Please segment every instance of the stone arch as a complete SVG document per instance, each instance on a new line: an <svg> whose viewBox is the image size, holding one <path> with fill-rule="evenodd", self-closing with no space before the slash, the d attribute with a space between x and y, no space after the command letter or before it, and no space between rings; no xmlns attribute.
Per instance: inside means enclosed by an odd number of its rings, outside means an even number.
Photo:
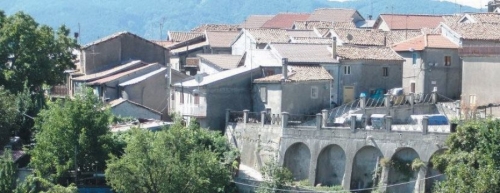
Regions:
<svg viewBox="0 0 500 193"><path fill-rule="evenodd" d="M419 171L413 171L411 168L411 164L416 158L420 159L418 153L414 149L410 148L403 148L399 150L392 156L391 161L392 165L387 169L389 169L388 180L388 185L391 185L403 183L402 185L391 186L386 189L388 193L413 192L414 192L417 176Z"/></svg>
<svg viewBox="0 0 500 193"><path fill-rule="evenodd" d="M315 184L320 184L323 186L328 186L341 185L345 171L345 165L346 159L345 152L339 145L332 144L322 149L321 153L319 155L317 160L316 175L316 179Z"/></svg>
<svg viewBox="0 0 500 193"><path fill-rule="evenodd" d="M432 190L436 182L442 181L446 178L445 177L444 175L440 176L442 173L435 168L434 167L432 161L433 157L444 153L446 149L441 149L433 153L427 165L426 179L425 182L425 192L432 192Z"/></svg>
<svg viewBox="0 0 500 193"><path fill-rule="evenodd" d="M353 189L359 189L372 188L377 182L373 177L378 168L378 163L383 156L382 152L377 147L371 146L365 146L356 152L353 162L351 177L350 188ZM371 192L369 189L367 192Z"/></svg>
<svg viewBox="0 0 500 193"><path fill-rule="evenodd" d="M286 150L284 158L284 166L289 169L293 176L294 180L298 181L306 179L308 179L309 175L309 170L311 157L311 153L309 148L303 143L298 142L292 145Z"/></svg>

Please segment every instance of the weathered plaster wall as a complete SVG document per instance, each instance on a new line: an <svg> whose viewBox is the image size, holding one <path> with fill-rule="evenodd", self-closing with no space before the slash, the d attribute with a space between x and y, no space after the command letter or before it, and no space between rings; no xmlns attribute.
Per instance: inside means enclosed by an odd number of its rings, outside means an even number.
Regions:
<svg viewBox="0 0 500 193"><path fill-rule="evenodd" d="M281 105L282 107L282 91L281 89L282 87L280 83L261 83L257 84L253 84L253 89L252 87L253 93L253 109L248 109L254 112L260 112L264 111L268 108L272 109L271 110L270 114L281 114L282 110ZM260 96L261 92L260 87L266 87L267 95L266 102L262 101Z"/></svg>
<svg viewBox="0 0 500 193"><path fill-rule="evenodd" d="M291 114L315 114L319 113L323 109L328 109L330 106L330 81L309 81L311 82L289 83L282 83L282 94L281 109L283 112L287 112ZM317 96L313 97L311 92L313 88L317 89Z"/></svg>
<svg viewBox="0 0 500 193"><path fill-rule="evenodd" d="M124 92L126 92L129 100L133 101L148 107L166 114L167 107L169 102L168 89L168 84L166 78L165 80L165 75L166 71L162 71L144 80L132 85L128 85L122 88Z"/></svg>

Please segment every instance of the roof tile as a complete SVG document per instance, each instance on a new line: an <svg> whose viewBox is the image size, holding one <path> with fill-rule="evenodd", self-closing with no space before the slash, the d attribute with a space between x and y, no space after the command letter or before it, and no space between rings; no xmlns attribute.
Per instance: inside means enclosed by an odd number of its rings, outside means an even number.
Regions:
<svg viewBox="0 0 500 193"><path fill-rule="evenodd" d="M436 28L440 23L444 21L443 15L422 15L400 14L381 14L379 17L388 25L389 29L394 30L406 30L411 29L415 30L423 28Z"/></svg>
<svg viewBox="0 0 500 193"><path fill-rule="evenodd" d="M342 60L373 60L394 61L399 61L404 59L400 56L390 48L383 46L337 46L337 53L341 61Z"/></svg>
<svg viewBox="0 0 500 193"><path fill-rule="evenodd" d="M238 29L239 25L223 24L203 24L191 30L191 32L195 32L202 33L206 31L238 31Z"/></svg>
<svg viewBox="0 0 500 193"><path fill-rule="evenodd" d="M244 22L239 25L240 28L250 29L253 28L261 28L264 24L265 23L274 17L276 15L251 15L247 17L247 18Z"/></svg>
<svg viewBox="0 0 500 193"><path fill-rule="evenodd" d="M203 63L204 62L205 62L215 66L223 70L234 69L238 67L242 59L242 56L240 55L219 54L218 54L199 54L197 55Z"/></svg>
<svg viewBox="0 0 500 193"><path fill-rule="evenodd" d="M333 78L324 68L320 66L298 65L292 65L288 66L288 76L286 80L284 81L289 82L303 82L308 81L329 80L333 80ZM254 80L255 83L274 83L279 82L283 79L283 75L281 74L275 74L277 75L273 75L261 78Z"/></svg>
<svg viewBox="0 0 500 193"><path fill-rule="evenodd" d="M231 47L231 44L238 35L240 33L238 32L229 31L225 32L220 32L208 31L206 32L207 42L208 40L210 46L212 47L221 48L226 48Z"/></svg>
<svg viewBox="0 0 500 193"><path fill-rule="evenodd" d="M286 43L290 41L289 35L288 34L286 30L280 29L247 29L248 33L250 33L253 38L255 39L256 43L269 43L273 42L282 43Z"/></svg>
<svg viewBox="0 0 500 193"><path fill-rule="evenodd" d="M301 21L305 20L309 18L310 14L306 13L279 13L271 19L262 25L262 28L286 29L292 29L293 25L295 21Z"/></svg>
<svg viewBox="0 0 500 193"><path fill-rule="evenodd" d="M194 32L185 32L169 31L168 34L168 40L174 42L182 42L196 38L202 36L204 36L204 33Z"/></svg>
<svg viewBox="0 0 500 193"><path fill-rule="evenodd" d="M311 15L308 19L310 21L320 21L339 22L353 22L353 18L357 13L357 11L353 9L349 9L331 8L323 8L319 9L316 9Z"/></svg>

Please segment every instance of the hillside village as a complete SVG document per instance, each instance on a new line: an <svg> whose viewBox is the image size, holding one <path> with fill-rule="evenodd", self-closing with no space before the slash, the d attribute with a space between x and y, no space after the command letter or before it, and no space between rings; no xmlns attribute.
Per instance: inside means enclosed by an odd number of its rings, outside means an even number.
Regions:
<svg viewBox="0 0 500 193"><path fill-rule="evenodd" d="M291 171L295 180L307 180L311 185L340 186L347 190L367 190L377 183L402 185L386 187L387 192L429 192L434 182L445 177L430 166L416 171L408 178L397 171L382 170L374 179L370 173L377 168L382 157L406 160L418 159L429 165L432 156L444 150L443 144L447 136L455 131L456 122L460 120L493 117L500 117L500 106L497 76L500 50L500 5L492 3L486 13L463 13L447 15L382 14L376 18L365 16L353 9L320 8L310 13L281 13L274 15L251 15L239 25L219 24L205 24L189 31L168 31L166 40L149 40L128 32L120 32L84 45L77 51L76 68L66 70L67 80L65 84L52 87L47 93L53 99L77 96L89 86L116 116L137 118L143 128L154 129L171 123L173 114L180 115L187 124L196 119L201 127L224 132L229 141L241 151L240 183L242 192L254 190L246 185L263 179L257 171L269 160L276 159ZM132 123L111 126L112 131L121 131L131 127Z"/></svg>

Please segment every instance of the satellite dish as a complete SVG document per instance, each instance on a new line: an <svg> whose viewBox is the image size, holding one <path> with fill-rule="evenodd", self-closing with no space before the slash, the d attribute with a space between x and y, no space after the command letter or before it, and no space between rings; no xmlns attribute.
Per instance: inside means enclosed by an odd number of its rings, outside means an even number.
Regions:
<svg viewBox="0 0 500 193"><path fill-rule="evenodd" d="M354 37L350 34L349 35L348 33L347 38L350 42L353 38Z"/></svg>
<svg viewBox="0 0 500 193"><path fill-rule="evenodd" d="M203 80L203 76L199 74L197 74L196 76L195 74L195 79L197 83L201 83Z"/></svg>

